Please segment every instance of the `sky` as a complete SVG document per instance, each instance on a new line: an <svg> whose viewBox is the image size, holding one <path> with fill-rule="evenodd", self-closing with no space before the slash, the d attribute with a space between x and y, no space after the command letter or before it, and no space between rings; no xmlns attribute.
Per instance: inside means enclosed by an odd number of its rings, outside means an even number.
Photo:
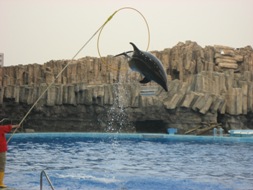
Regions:
<svg viewBox="0 0 253 190"><path fill-rule="evenodd" d="M117 10L123 7L133 7L142 13L146 19L148 23L150 31L150 42L149 51L157 50L161 50L175 46L179 42L184 42L188 40L197 42L200 46L204 47L208 45L224 45L236 48L244 47L248 45L253 46L253 0L0 0L0 53L4 53L4 66L33 64L34 63L43 64L51 60L72 59L77 52L108 18L111 15ZM134 42L139 49L146 50L148 42L148 32L143 18L136 12L130 9L124 9L116 14L107 24L101 33L99 47L102 56L113 55L126 51L133 50L129 42ZM99 57L97 49L97 34L90 42L78 55L76 59L87 56Z"/></svg>

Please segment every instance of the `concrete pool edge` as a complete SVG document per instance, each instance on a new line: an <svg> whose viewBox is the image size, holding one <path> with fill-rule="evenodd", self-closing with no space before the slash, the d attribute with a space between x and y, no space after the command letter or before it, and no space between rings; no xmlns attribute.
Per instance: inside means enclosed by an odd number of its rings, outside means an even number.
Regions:
<svg viewBox="0 0 253 190"><path fill-rule="evenodd" d="M133 139L148 140L158 140L173 141L186 142L190 141L199 142L238 142L249 143L253 143L253 137L243 137L221 136L207 136L185 135L174 135L155 133L107 133L85 132L41 132L39 133L20 133L14 134L13 139L17 138L38 137L69 137L73 136L77 137L96 138L113 138L129 140ZM7 134L6 136L8 139L11 135L12 134Z"/></svg>

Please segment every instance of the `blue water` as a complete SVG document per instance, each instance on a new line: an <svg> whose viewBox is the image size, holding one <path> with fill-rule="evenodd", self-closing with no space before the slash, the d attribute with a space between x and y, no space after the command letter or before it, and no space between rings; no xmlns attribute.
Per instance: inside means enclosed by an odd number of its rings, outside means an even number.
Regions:
<svg viewBox="0 0 253 190"><path fill-rule="evenodd" d="M14 136L9 145L7 160L5 182L8 186L21 190L38 190L40 186L40 171L45 170L50 178L56 190L78 190L82 189L99 190L165 190L245 190L253 189L253 143L247 142L240 142L239 138L227 143L228 140L215 140L209 137L200 139L193 138L185 140L168 135L156 135L152 136L148 135L126 135L124 136L91 134L93 135L64 133L65 134L19 134ZM44 177L43 184L43 189L50 189Z"/></svg>

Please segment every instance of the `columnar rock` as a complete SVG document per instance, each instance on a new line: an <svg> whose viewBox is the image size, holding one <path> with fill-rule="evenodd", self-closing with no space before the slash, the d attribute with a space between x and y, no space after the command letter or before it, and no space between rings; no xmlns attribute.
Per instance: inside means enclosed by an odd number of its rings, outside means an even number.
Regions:
<svg viewBox="0 0 253 190"><path fill-rule="evenodd" d="M5 111L7 103L12 102L16 104L31 106L38 98L42 98L37 104L35 108L35 113L39 113L43 110L47 110L46 115L50 115L51 110L55 110L55 115L61 117L61 111L72 117L76 114L70 111L66 111L66 107L87 114L91 114L89 116L83 115L82 118L92 118L90 123L95 122L96 118L105 110L117 103L119 108L122 107L127 111L132 121L157 120L163 120L166 125L187 128L187 125L192 126L194 121L197 126L201 121L220 122L224 117L228 121L233 121L225 117L228 115L235 118L248 115L253 112L253 49L248 46L244 48L234 48L220 45L201 47L195 42L188 41L185 43L180 42L176 46L160 51L152 51L163 63L168 75L168 82L169 92L164 91L154 83L147 84L143 86L138 81L142 78L138 73L130 71L126 60L120 57L107 56L101 59L90 57L86 57L76 60L66 60L50 61L42 65L36 64L12 66L8 67L0 67L0 104L3 108L2 115ZM158 89L155 96L141 96L143 87L150 89L155 86ZM179 116L184 118L184 121L178 121ZM68 64L65 70L61 73L62 69ZM52 85L47 91L48 85ZM80 118L80 113L76 115ZM43 91L45 94L41 97Z"/></svg>

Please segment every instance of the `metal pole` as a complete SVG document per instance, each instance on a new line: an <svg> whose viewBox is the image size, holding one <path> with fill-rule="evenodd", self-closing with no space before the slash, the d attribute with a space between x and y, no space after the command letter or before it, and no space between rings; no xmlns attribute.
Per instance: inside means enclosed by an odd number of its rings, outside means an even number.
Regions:
<svg viewBox="0 0 253 190"><path fill-rule="evenodd" d="M43 184L43 174L44 174L52 190L54 190L54 188L51 181L50 180L48 176L44 170L41 171L40 180L40 190L42 190Z"/></svg>

